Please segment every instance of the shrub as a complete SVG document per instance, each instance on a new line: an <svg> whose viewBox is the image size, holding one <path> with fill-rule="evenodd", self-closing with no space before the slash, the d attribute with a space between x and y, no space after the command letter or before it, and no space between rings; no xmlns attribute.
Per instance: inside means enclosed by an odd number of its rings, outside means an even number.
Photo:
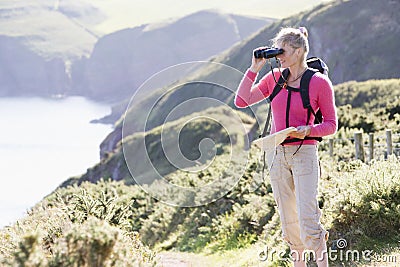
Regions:
<svg viewBox="0 0 400 267"><path fill-rule="evenodd" d="M93 217L89 217L88 220L81 224L76 224L58 240L54 248L53 256L49 262L49 266L133 266L150 265L154 258L153 253L142 245L138 238L138 234L127 234L117 228L110 225L106 222Z"/></svg>
<svg viewBox="0 0 400 267"><path fill-rule="evenodd" d="M0 231L0 264L11 266L145 266L155 264L154 253L141 243L138 233L132 229L141 218L133 219L133 214L141 213L147 202L143 200L141 193L133 187L127 186L120 182L101 182L97 184L84 183L81 187L72 186L58 190L29 211L29 216Z"/></svg>
<svg viewBox="0 0 400 267"><path fill-rule="evenodd" d="M332 230L335 236L345 236L348 241L353 241L354 245L363 245L356 242L368 239L392 240L399 237L400 223L400 174L399 170L400 162L398 158L394 157L390 157L387 161L380 160L374 161L369 165L356 161L357 165L351 162L342 167L343 170L338 170L331 180L330 192L325 190L326 198L332 200L328 203L326 208L331 217L332 226Z"/></svg>

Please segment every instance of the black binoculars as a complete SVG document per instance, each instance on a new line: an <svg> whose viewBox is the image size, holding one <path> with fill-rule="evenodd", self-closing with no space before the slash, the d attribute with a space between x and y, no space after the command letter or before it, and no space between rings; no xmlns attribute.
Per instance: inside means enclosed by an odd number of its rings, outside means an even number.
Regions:
<svg viewBox="0 0 400 267"><path fill-rule="evenodd" d="M269 48L265 48L259 49L254 51L254 57L257 58L266 58L266 59L274 57L281 54L285 51L282 49L275 48L271 48L267 47Z"/></svg>

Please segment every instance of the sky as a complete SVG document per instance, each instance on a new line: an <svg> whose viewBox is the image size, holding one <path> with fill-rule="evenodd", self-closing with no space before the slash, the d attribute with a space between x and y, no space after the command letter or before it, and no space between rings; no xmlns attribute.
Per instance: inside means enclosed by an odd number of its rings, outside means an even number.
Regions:
<svg viewBox="0 0 400 267"><path fill-rule="evenodd" d="M109 16L108 20L98 26L98 30L106 32L110 32L124 28L128 23L131 27L153 22L158 22L169 19L182 17L201 10L216 9L230 13L262 17L281 18L287 17L311 8L323 2L329 2L329 0L235 0L143 0L86 0L98 7Z"/></svg>

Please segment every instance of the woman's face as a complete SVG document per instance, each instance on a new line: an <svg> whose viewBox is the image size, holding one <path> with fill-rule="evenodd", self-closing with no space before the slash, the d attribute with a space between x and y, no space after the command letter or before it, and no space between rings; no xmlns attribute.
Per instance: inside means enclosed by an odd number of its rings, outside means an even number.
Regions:
<svg viewBox="0 0 400 267"><path fill-rule="evenodd" d="M276 57L280 60L281 65L283 68L287 68L299 63L300 63L301 59L300 54L301 56L301 49L299 48L295 48L287 44L279 45L278 43L277 48L282 48L284 51L285 52L281 54Z"/></svg>

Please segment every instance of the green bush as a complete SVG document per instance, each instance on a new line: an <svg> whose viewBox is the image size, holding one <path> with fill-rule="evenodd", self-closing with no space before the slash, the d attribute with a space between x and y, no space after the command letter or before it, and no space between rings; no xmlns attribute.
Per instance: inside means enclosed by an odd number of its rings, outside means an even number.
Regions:
<svg viewBox="0 0 400 267"><path fill-rule="evenodd" d="M128 234L117 228L110 225L106 222L90 216L88 220L81 224L76 224L64 234L64 237L58 240L54 249L53 256L49 262L49 266L133 266L150 265L154 257L153 253L142 245L138 238L137 234Z"/></svg>
<svg viewBox="0 0 400 267"><path fill-rule="evenodd" d="M43 231L38 231L25 234L21 239L12 254L12 256L2 261L9 266L36 266L40 267L45 266L52 267L61 266L70 267L87 266L152 266L155 264L154 259L154 253L142 245L137 234L123 232L122 230L94 217L89 217L86 221L80 224L70 224L68 228L56 239L50 247L46 247L44 243L46 235Z"/></svg>
<svg viewBox="0 0 400 267"><path fill-rule="evenodd" d="M326 207L328 219L331 223L334 236L341 236L352 242L356 246L363 246L362 240L395 240L399 238L400 226L400 163L399 159L393 156L386 161L380 160L373 161L371 164L365 164L359 161L350 162L345 164L339 164L336 171L332 176L330 181L326 186L330 183L329 192L326 187L324 191L326 202Z"/></svg>
<svg viewBox="0 0 400 267"><path fill-rule="evenodd" d="M33 208L27 217L0 231L0 263L6 264L10 266L146 266L155 264L155 254L141 243L138 233L134 229L141 217L133 219L133 214L141 213L146 206L140 192L119 182L106 182L102 181L97 184L84 183L81 187L72 186L58 190Z"/></svg>
<svg viewBox="0 0 400 267"><path fill-rule="evenodd" d="M31 267L35 266L39 267L44 266L48 266L46 257L40 246L40 241L38 233L28 233L23 236L21 241L19 242L18 246L13 254L14 258L12 259L13 260L2 262L11 266L24 266Z"/></svg>
<svg viewBox="0 0 400 267"><path fill-rule="evenodd" d="M72 222L81 223L91 216L104 220L111 224L127 231L139 231L142 226L142 220L147 218L152 212L152 204L153 200L140 188L136 186L127 186L122 182L108 181L102 180L95 184L87 182L85 182L79 186L75 185L64 188L60 188L44 200L41 204L47 207L60 207Z"/></svg>

